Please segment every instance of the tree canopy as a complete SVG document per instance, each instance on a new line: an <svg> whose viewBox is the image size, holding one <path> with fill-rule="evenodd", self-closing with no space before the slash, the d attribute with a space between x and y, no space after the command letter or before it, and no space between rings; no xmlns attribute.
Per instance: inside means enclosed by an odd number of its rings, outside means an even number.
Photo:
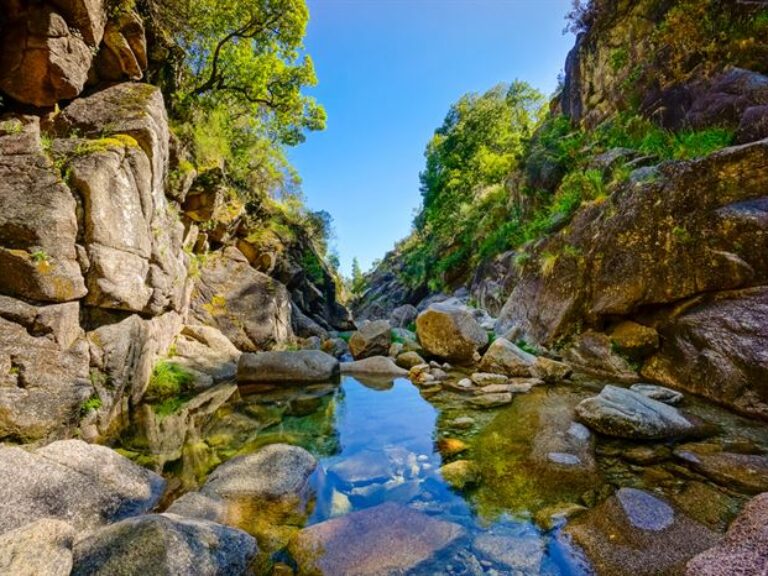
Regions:
<svg viewBox="0 0 768 576"><path fill-rule="evenodd" d="M507 195L505 181L515 168L527 142L544 113L545 97L527 83L516 81L510 84L501 84L482 94L467 94L451 107L443 123L436 131L425 151L426 165L420 176L423 205L414 222L415 233L421 237L419 254L414 254L411 263L417 281L445 272L459 263L469 264L469 258L477 256L483 240L482 231L491 226L491 221L504 216Z"/></svg>
<svg viewBox="0 0 768 576"><path fill-rule="evenodd" d="M317 80L311 58L303 52L303 40L310 15L304 0L140 0L140 5L148 16L155 37L163 37L172 48L167 52L180 56L165 91L171 100L174 119L181 136L190 141L204 168L220 165L245 193L278 189L283 193L297 186L299 180L284 156L283 147L302 143L307 131L324 129L326 116L323 108L302 90L316 84Z"/></svg>

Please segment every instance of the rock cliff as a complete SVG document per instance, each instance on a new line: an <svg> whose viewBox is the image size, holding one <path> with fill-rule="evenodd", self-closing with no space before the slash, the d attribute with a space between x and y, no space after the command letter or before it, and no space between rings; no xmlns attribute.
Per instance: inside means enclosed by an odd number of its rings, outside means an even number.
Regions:
<svg viewBox="0 0 768 576"><path fill-rule="evenodd" d="M270 216L246 222L244 207L234 209L222 201L227 191L214 174L180 169L184 159L170 130L165 100L159 87L139 82L146 72L148 46L141 17L128 6L108 4L102 0L31 2L2 0L0 26L0 282L0 440L29 442L65 436L78 429L88 439L108 438L127 426L149 386L156 363L176 350L175 342L185 324L207 324L218 329L241 350L262 350L294 341L294 327L300 335L352 326L349 314L337 301L334 278L308 240L297 250L287 241L277 255L252 238L270 223ZM311 274L303 265L310 251L316 265ZM212 365L210 383L224 372Z"/></svg>
<svg viewBox="0 0 768 576"><path fill-rule="evenodd" d="M759 24L760 3L725 4L716 2L599 0L581 5L572 22L577 39L566 61L564 83L550 106L549 118L534 136L507 183L507 202L520 217L520 227L539 217L531 239L480 264L468 274L462 273L463 285L455 295L497 317L495 334L545 348L569 360L576 369L623 381L648 379L697 393L749 414L768 418L766 313L768 202L765 183L768 172L768 132L764 121L768 103L766 59L767 30ZM362 317L386 317L401 303L417 304L427 293L426 287L410 289L401 272L408 256L396 250L368 278L368 289L354 306ZM726 134L729 145L712 152L660 156L644 142L627 147L603 136L618 126L630 136L634 126L653 125L654 137L671 138L682 148L697 134ZM598 193L586 198L582 194L575 210L546 213L541 199L564 196L566 170L554 152L574 145L580 173L597 181ZM455 290L455 279L446 272L443 289ZM709 34L717 28L721 33L716 41Z"/></svg>

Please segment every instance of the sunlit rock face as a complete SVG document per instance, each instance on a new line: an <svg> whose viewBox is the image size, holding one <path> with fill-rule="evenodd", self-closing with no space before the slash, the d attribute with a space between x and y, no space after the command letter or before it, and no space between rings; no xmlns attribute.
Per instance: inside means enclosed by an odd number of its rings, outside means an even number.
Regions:
<svg viewBox="0 0 768 576"><path fill-rule="evenodd" d="M545 240L535 254L560 254L551 270L544 273L539 265L526 266L499 316L496 332L548 344L581 329L609 324L616 318L631 318L662 333L662 346L642 373L673 387L693 390L746 412L768 415L761 376L768 366L762 318L767 307L761 286L768 282L768 233L763 181L768 165L768 143L762 142L730 148L695 161L670 163L657 168L652 178L630 182L619 187L607 202L591 204L578 211L567 228ZM632 365L616 355L610 337L601 359L592 352L588 359L576 338L571 355L588 368L631 381L638 364ZM575 246L578 257L561 253L565 246ZM694 358L705 342L710 355ZM740 317L738 325L725 318ZM699 377L703 368L709 377Z"/></svg>

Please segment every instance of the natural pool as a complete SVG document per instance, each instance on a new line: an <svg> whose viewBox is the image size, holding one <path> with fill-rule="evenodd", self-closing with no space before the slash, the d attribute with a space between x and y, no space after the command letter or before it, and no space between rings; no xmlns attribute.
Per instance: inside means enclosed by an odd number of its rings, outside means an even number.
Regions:
<svg viewBox="0 0 768 576"><path fill-rule="evenodd" d="M574 405L599 391L600 384L583 380L568 386L534 388L530 393L517 396L510 406L491 410L472 408L459 393L420 389L407 380L372 380L343 377L340 384L292 388L263 387L236 391L232 386L210 391L208 400L175 414L159 416L146 406L134 435L123 444L129 455L162 471L171 483L166 505L181 494L198 488L217 465L235 456L251 453L268 444L287 443L304 447L317 457L320 464L311 479L311 500L299 511L274 510L258 503L239 524L257 536L264 556L259 568L270 574L296 565L288 546L301 528L392 502L462 528L462 534L428 560L408 570L407 574L590 574L595 570L561 530L565 515L602 502L620 487L640 488L659 494L712 533L722 532L748 496L737 490L711 482L672 457L672 443L639 443L597 438L571 419ZM684 409L720 427L715 439L706 440L748 453L762 452L768 444L765 427L695 399L686 399ZM442 465L458 461L471 462L471 472L446 479L441 471Z"/></svg>

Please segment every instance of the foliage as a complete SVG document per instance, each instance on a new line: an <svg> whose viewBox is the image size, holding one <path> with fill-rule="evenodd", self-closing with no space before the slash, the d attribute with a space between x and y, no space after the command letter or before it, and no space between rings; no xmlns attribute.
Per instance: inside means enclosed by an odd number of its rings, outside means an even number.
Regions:
<svg viewBox="0 0 768 576"><path fill-rule="evenodd" d="M98 395L92 395L82 404L81 409L81 415L84 416L90 412L98 410L102 407L102 401Z"/></svg>
<svg viewBox="0 0 768 576"><path fill-rule="evenodd" d="M33 262L38 263L49 262L49 255L43 250L38 250L29 255Z"/></svg>
<svg viewBox="0 0 768 576"><path fill-rule="evenodd" d="M441 127L437 129L425 152L426 166L420 176L423 205L414 222L414 235L404 248L407 253L405 268L408 283L414 285L429 282L433 290L439 288L446 274L477 262L483 256L505 246L505 239L496 232L508 217L508 211L505 205L507 177L515 168L527 142L544 113L544 97L524 82L515 81L510 85L498 85L484 94L467 94L452 106Z"/></svg>
<svg viewBox="0 0 768 576"><path fill-rule="evenodd" d="M768 39L768 9L757 2L735 3L731 0L678 0L667 12L653 40L657 48L657 61L662 77L669 82L685 81L694 73L698 76L707 75L726 64L754 70L765 71Z"/></svg>
<svg viewBox="0 0 768 576"><path fill-rule="evenodd" d="M601 149L626 148L636 150L644 154L656 156L661 160L682 160L705 156L732 143L733 139L733 131L722 128L713 128L696 131L688 129L677 132L662 129L647 119L633 114L623 113L600 126L590 137L590 144Z"/></svg>
<svg viewBox="0 0 768 576"><path fill-rule="evenodd" d="M188 392L194 379L193 375L181 365L175 362L161 361L154 366L149 384L145 396L146 401L154 403L161 402L170 398L178 397Z"/></svg>
<svg viewBox="0 0 768 576"><path fill-rule="evenodd" d="M186 401L184 398L176 397L171 397L151 406L153 410L159 417L168 416L177 412L184 405Z"/></svg>
<svg viewBox="0 0 768 576"><path fill-rule="evenodd" d="M321 263L317 254L311 250L306 250L302 255L301 264L305 273L312 283L318 286L323 286L325 281L325 271Z"/></svg>
<svg viewBox="0 0 768 576"><path fill-rule="evenodd" d="M352 275L349 284L349 291L354 296L360 296L366 290L366 280L362 271L358 260L355 256L352 263Z"/></svg>

